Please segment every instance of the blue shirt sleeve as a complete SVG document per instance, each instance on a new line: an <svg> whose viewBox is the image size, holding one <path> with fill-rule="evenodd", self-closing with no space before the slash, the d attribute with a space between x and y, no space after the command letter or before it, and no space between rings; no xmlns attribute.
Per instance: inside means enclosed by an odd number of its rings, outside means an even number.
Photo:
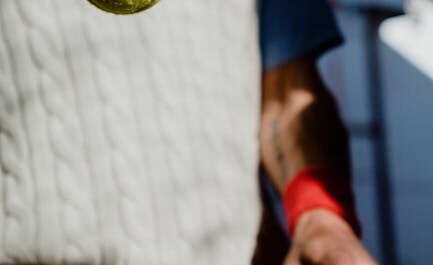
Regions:
<svg viewBox="0 0 433 265"><path fill-rule="evenodd" d="M259 13L260 11L260 37L263 69L269 69L288 61L289 60L307 54L312 54L316 56L333 47L342 43L343 39L340 31L337 25L335 16L331 7L327 0L260 0Z"/></svg>

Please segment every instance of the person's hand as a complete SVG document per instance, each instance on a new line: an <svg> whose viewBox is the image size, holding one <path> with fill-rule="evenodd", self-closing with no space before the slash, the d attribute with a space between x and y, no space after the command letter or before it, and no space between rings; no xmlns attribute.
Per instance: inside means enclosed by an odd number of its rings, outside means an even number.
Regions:
<svg viewBox="0 0 433 265"><path fill-rule="evenodd" d="M344 220L330 212L323 210L313 210L302 215L297 223L291 249L285 261L284 265L376 265L376 264L362 246L359 240L353 232L350 226Z"/></svg>

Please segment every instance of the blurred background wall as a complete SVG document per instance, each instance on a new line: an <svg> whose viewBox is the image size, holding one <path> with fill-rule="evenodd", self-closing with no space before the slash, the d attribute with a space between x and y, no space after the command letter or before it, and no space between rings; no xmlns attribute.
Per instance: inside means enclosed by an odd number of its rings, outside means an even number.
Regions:
<svg viewBox="0 0 433 265"><path fill-rule="evenodd" d="M364 243L381 264L416 265L433 265L433 231L430 227L433 223L433 143L433 80L380 37L379 32L380 25L389 18L401 15L403 11L403 0L334 0L338 14L338 18L347 42L344 46L329 53L321 59L321 69L329 86L337 97L343 116L351 134L352 159L355 191L358 199L357 203L364 229ZM421 51L426 57L430 56L433 62L433 44L430 51Z"/></svg>

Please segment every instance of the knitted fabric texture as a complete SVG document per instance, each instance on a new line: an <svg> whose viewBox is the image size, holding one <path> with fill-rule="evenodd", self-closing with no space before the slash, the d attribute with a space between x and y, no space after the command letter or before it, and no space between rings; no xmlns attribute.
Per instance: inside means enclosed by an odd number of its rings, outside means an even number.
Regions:
<svg viewBox="0 0 433 265"><path fill-rule="evenodd" d="M83 0L0 0L0 264L64 264L201 265L205 264L238 265L248 264L253 250L259 212L256 175L258 157L257 134L259 115L260 69L255 0L215 1L211 0L164 1L147 12L132 16L116 16L100 11Z"/></svg>

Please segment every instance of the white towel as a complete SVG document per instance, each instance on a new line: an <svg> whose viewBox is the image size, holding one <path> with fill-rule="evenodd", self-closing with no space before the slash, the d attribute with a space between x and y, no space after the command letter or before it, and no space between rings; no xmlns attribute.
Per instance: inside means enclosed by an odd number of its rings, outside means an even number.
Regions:
<svg viewBox="0 0 433 265"><path fill-rule="evenodd" d="M248 265L254 245L259 214L256 175L258 156L257 134L259 120L260 72L255 0L218 1L214 0L163 1L149 11L132 16L115 16L98 10L84 0L0 0L0 264L28 263L110 265Z"/></svg>

